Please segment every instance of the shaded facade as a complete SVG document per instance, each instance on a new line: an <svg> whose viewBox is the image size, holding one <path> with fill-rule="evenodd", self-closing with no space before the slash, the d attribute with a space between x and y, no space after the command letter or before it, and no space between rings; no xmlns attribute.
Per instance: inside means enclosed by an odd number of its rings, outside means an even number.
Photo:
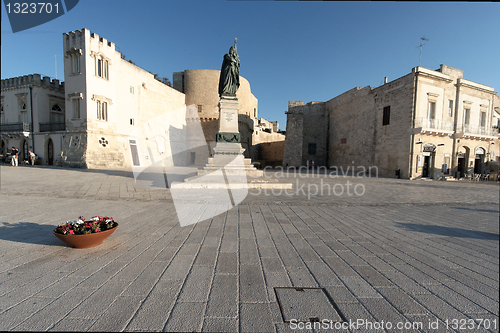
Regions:
<svg viewBox="0 0 500 333"><path fill-rule="evenodd" d="M290 101L287 119L287 147L301 146L294 157L285 147L285 161L292 161L290 165L305 165L311 157L305 144L310 145L312 136L316 145L327 146L326 159L320 154L316 160L316 165L368 168L375 166L381 176L438 179L444 177L458 177L483 173L486 162L499 160L500 147L498 127L500 116L498 95L493 88L464 79L462 71L442 64L438 70L432 70L420 67L413 68L411 73L379 87L357 87L317 106L307 104L302 106ZM323 109L323 117L328 118L328 126L319 123L317 130L301 123L310 116L319 117L320 113ZM318 131L323 132L327 131L327 135L313 137Z"/></svg>

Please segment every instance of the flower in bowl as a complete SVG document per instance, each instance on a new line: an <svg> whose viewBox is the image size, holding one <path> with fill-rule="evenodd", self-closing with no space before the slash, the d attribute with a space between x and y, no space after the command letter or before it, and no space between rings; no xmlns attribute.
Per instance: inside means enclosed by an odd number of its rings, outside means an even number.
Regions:
<svg viewBox="0 0 500 333"><path fill-rule="evenodd" d="M87 222L84 217L80 216L77 220L72 221L68 221L58 226L54 231L54 233L65 235L79 235L97 233L107 230L112 229L117 226L117 224L112 217L95 216L90 219Z"/></svg>

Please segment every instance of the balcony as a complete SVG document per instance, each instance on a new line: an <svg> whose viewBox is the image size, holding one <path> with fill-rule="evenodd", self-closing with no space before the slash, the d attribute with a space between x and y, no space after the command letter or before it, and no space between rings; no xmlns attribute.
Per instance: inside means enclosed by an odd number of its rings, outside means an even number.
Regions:
<svg viewBox="0 0 500 333"><path fill-rule="evenodd" d="M32 128L31 124L27 123L3 123L5 124L0 124L0 132L3 133L14 133L27 132L31 132Z"/></svg>
<svg viewBox="0 0 500 333"><path fill-rule="evenodd" d="M489 140L498 138L499 134L499 130L495 128L490 128L478 126L473 126L465 124L457 128L456 138L468 138L484 140Z"/></svg>
<svg viewBox="0 0 500 333"><path fill-rule="evenodd" d="M453 122L445 121L436 119L424 118L417 118L415 121L415 125L413 130L413 134L419 134L417 133L428 134L438 136L444 136L453 134L454 130L454 126Z"/></svg>
<svg viewBox="0 0 500 333"><path fill-rule="evenodd" d="M39 131L42 132L63 131L65 131L65 123L39 123Z"/></svg>

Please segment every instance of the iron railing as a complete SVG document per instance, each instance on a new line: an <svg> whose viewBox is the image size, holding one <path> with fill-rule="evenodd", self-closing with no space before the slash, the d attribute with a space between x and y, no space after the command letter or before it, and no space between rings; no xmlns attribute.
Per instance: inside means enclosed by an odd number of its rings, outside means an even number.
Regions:
<svg viewBox="0 0 500 333"><path fill-rule="evenodd" d="M60 131L64 131L65 129L65 123L39 123L39 131L42 132Z"/></svg>
<svg viewBox="0 0 500 333"><path fill-rule="evenodd" d="M5 124L0 124L0 132L4 133L9 132L31 132L32 128L31 124L29 123L3 123Z"/></svg>
<svg viewBox="0 0 500 333"><path fill-rule="evenodd" d="M417 118L415 121L415 126L416 128L420 127L424 128L437 129L449 131L453 131L454 129L453 122L435 119L425 118Z"/></svg>
<svg viewBox="0 0 500 333"><path fill-rule="evenodd" d="M498 129L493 128L489 128L478 126L472 126L465 124L461 126L461 132L466 133L483 135L492 136L497 136L499 133Z"/></svg>

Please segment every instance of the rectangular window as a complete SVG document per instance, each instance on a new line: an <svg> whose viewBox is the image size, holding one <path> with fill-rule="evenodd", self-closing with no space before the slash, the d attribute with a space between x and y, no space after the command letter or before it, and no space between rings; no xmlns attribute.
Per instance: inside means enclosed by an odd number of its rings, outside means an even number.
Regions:
<svg viewBox="0 0 500 333"><path fill-rule="evenodd" d="M28 123L28 113L26 111L22 111L24 112L21 112L21 122L24 123Z"/></svg>
<svg viewBox="0 0 500 333"><path fill-rule="evenodd" d="M428 117L428 119L435 119L435 115L436 103L434 102L429 102Z"/></svg>
<svg viewBox="0 0 500 333"><path fill-rule="evenodd" d="M132 125L133 127L134 123L134 119L132 118L130 118L130 125Z"/></svg>
<svg viewBox="0 0 500 333"><path fill-rule="evenodd" d="M80 55L78 54L72 54L70 58L71 60L71 64L72 74L79 74L80 72Z"/></svg>
<svg viewBox="0 0 500 333"><path fill-rule="evenodd" d="M316 143L309 143L308 146L308 154L311 155L315 155L316 153Z"/></svg>
<svg viewBox="0 0 500 333"><path fill-rule="evenodd" d="M448 111L448 117L453 117L453 100L449 100Z"/></svg>
<svg viewBox="0 0 500 333"><path fill-rule="evenodd" d="M483 128L486 126L486 112L482 111L481 113L480 111L480 127L484 127Z"/></svg>
<svg viewBox="0 0 500 333"><path fill-rule="evenodd" d="M197 110L198 112L202 112L202 105L197 105Z"/></svg>
<svg viewBox="0 0 500 333"><path fill-rule="evenodd" d="M464 111L464 125L469 125L470 121L470 110L469 108L465 108Z"/></svg>
<svg viewBox="0 0 500 333"><path fill-rule="evenodd" d="M108 79L109 79L108 72L108 62L109 61L105 60L103 62L103 78Z"/></svg>
<svg viewBox="0 0 500 333"><path fill-rule="evenodd" d="M254 118L258 117L257 116L257 111L255 107L254 109Z"/></svg>
<svg viewBox="0 0 500 333"><path fill-rule="evenodd" d="M100 120L106 121L108 120L107 113L107 102L97 101L97 119Z"/></svg>
<svg viewBox="0 0 500 333"><path fill-rule="evenodd" d="M99 57L99 59L97 59L97 76L102 77L102 61Z"/></svg>
<svg viewBox="0 0 500 333"><path fill-rule="evenodd" d="M134 94L134 87L130 86L130 93L133 94Z"/></svg>
<svg viewBox="0 0 500 333"><path fill-rule="evenodd" d="M108 65L108 61L100 57L99 56L96 60L96 74L97 76L105 79L109 79Z"/></svg>
<svg viewBox="0 0 500 333"><path fill-rule="evenodd" d="M80 99L76 98L74 98L73 100L72 98L73 114L73 118L76 119L80 119Z"/></svg>
<svg viewBox="0 0 500 333"><path fill-rule="evenodd" d="M383 110L383 125L389 125L390 123L390 106L385 106Z"/></svg>

